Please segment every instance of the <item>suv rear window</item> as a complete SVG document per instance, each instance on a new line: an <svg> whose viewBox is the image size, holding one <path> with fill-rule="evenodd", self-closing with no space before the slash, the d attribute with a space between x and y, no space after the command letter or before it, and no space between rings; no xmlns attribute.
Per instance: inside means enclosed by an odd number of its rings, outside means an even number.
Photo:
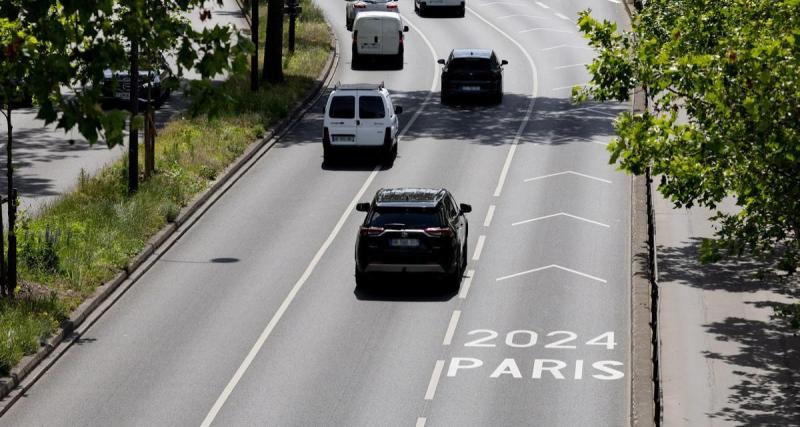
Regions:
<svg viewBox="0 0 800 427"><path fill-rule="evenodd" d="M455 58L450 61L448 68L455 71L487 71L493 69L492 64L490 59L486 58Z"/></svg>
<svg viewBox="0 0 800 427"><path fill-rule="evenodd" d="M374 210L370 219L370 225L377 227L385 227L388 225L397 225L407 229L412 228L418 228L423 229L429 227L440 227L442 224L440 215L437 209L431 208L413 208L386 207L382 208L378 208Z"/></svg>
<svg viewBox="0 0 800 427"><path fill-rule="evenodd" d="M368 119L385 118L385 109L383 99L379 96L359 96L359 113L360 119Z"/></svg>
<svg viewBox="0 0 800 427"><path fill-rule="evenodd" d="M330 118L345 119L351 119L355 118L355 96L334 96L331 102L330 110L329 114Z"/></svg>

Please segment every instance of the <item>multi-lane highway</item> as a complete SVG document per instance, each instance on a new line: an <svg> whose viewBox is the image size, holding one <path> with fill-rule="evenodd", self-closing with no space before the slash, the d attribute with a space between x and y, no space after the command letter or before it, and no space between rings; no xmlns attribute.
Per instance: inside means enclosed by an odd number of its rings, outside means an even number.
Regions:
<svg viewBox="0 0 800 427"><path fill-rule="evenodd" d="M613 136L612 120L627 105L571 105L568 89L589 79L583 65L593 56L574 24L578 10L591 7L596 15L621 22L628 18L617 1L468 0L466 18L422 18L414 14L411 1L401 1L401 12L408 25L404 70L351 70L343 1L320 1L342 47L334 82L384 82L403 109L399 155L390 169L365 162L322 165L321 100L304 119L237 181L28 391L0 420L3 426L56 425L407 425L629 425L630 397L630 179L609 164L605 146ZM406 276L370 293L355 292L353 253L356 231L364 216L353 209L356 202L369 201L378 188L397 186L446 186L460 202L471 203L468 268L458 292L442 293L435 282ZM489 47L510 63L505 70L505 95L502 105L441 106L438 101L439 67L435 62L457 47Z"/></svg>

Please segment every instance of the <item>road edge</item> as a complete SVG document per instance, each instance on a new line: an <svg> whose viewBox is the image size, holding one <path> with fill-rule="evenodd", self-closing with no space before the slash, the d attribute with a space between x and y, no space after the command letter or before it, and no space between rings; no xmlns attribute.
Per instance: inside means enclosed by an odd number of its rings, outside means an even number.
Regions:
<svg viewBox="0 0 800 427"><path fill-rule="evenodd" d="M326 21L330 37L331 50L326 63L306 97L298 103L289 115L274 126L261 138L251 143L242 155L228 166L219 176L210 187L195 196L180 212L174 222L166 224L163 228L149 239L140 253L131 259L127 266L113 278L97 287L92 295L80 304L61 325L58 332L44 341L36 353L24 357L12 369L9 376L0 378L0 417L49 369L72 344L63 345L67 340L73 341L81 335L75 333L93 313L118 290L122 293L126 292L153 263L167 249L186 232L180 229L182 225L192 226L193 221L189 221L201 208L205 208L201 214L217 200L253 163L261 157L295 125L305 116L331 82L331 78L338 67L340 53L338 40L330 24ZM127 281L125 288L119 286ZM36 375L30 377L36 369ZM46 365L40 366L46 361Z"/></svg>

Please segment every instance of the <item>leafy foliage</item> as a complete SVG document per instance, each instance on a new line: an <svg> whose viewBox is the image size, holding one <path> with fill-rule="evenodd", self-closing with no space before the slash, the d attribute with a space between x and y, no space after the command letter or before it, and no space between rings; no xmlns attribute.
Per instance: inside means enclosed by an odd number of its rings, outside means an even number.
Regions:
<svg viewBox="0 0 800 427"><path fill-rule="evenodd" d="M649 97L649 110L642 113L625 113L615 123L619 137L609 146L611 161L630 173L640 174L650 165L654 174L663 176L658 189L679 207L706 206L716 210L717 238L704 244L704 258L710 260L726 255L752 254L776 260L776 267L795 273L800 252L800 47L800 0L650 0L634 19L631 31L619 32L615 23L593 19L589 10L580 14L579 27L600 55L588 66L593 79L590 85L573 93L575 99L628 100L637 87L644 87ZM733 197L738 207L737 212L721 212L717 206L726 197Z"/></svg>

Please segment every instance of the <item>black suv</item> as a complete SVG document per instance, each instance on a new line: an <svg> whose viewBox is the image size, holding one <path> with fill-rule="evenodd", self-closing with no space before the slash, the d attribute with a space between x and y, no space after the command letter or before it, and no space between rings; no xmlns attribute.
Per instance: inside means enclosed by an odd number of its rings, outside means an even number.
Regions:
<svg viewBox="0 0 800 427"><path fill-rule="evenodd" d="M429 273L444 276L452 287L458 287L467 262L467 245L468 223L464 214L471 212L471 205L457 204L451 194L445 189L411 188L380 189L371 203L358 203L355 209L368 213L358 233L356 244L355 274L357 286L364 288L374 273Z"/></svg>
<svg viewBox="0 0 800 427"><path fill-rule="evenodd" d="M451 102L454 96L462 95L477 95L488 96L494 103L501 103L503 95L503 66L509 63L505 60L499 61L494 51L487 49L454 49L446 60L440 59L438 63L444 65L441 75L441 104L447 104Z"/></svg>
<svg viewBox="0 0 800 427"><path fill-rule="evenodd" d="M139 86L138 96L140 105L146 104L148 97L156 105L160 105L168 99L171 93L170 85L167 81L175 78L166 60L162 55L153 60L144 57L140 57L140 66L138 82ZM131 83L130 74L128 70L116 71L107 69L103 71L104 75L101 88L103 99L107 104L121 104L127 106L130 102L130 95Z"/></svg>

